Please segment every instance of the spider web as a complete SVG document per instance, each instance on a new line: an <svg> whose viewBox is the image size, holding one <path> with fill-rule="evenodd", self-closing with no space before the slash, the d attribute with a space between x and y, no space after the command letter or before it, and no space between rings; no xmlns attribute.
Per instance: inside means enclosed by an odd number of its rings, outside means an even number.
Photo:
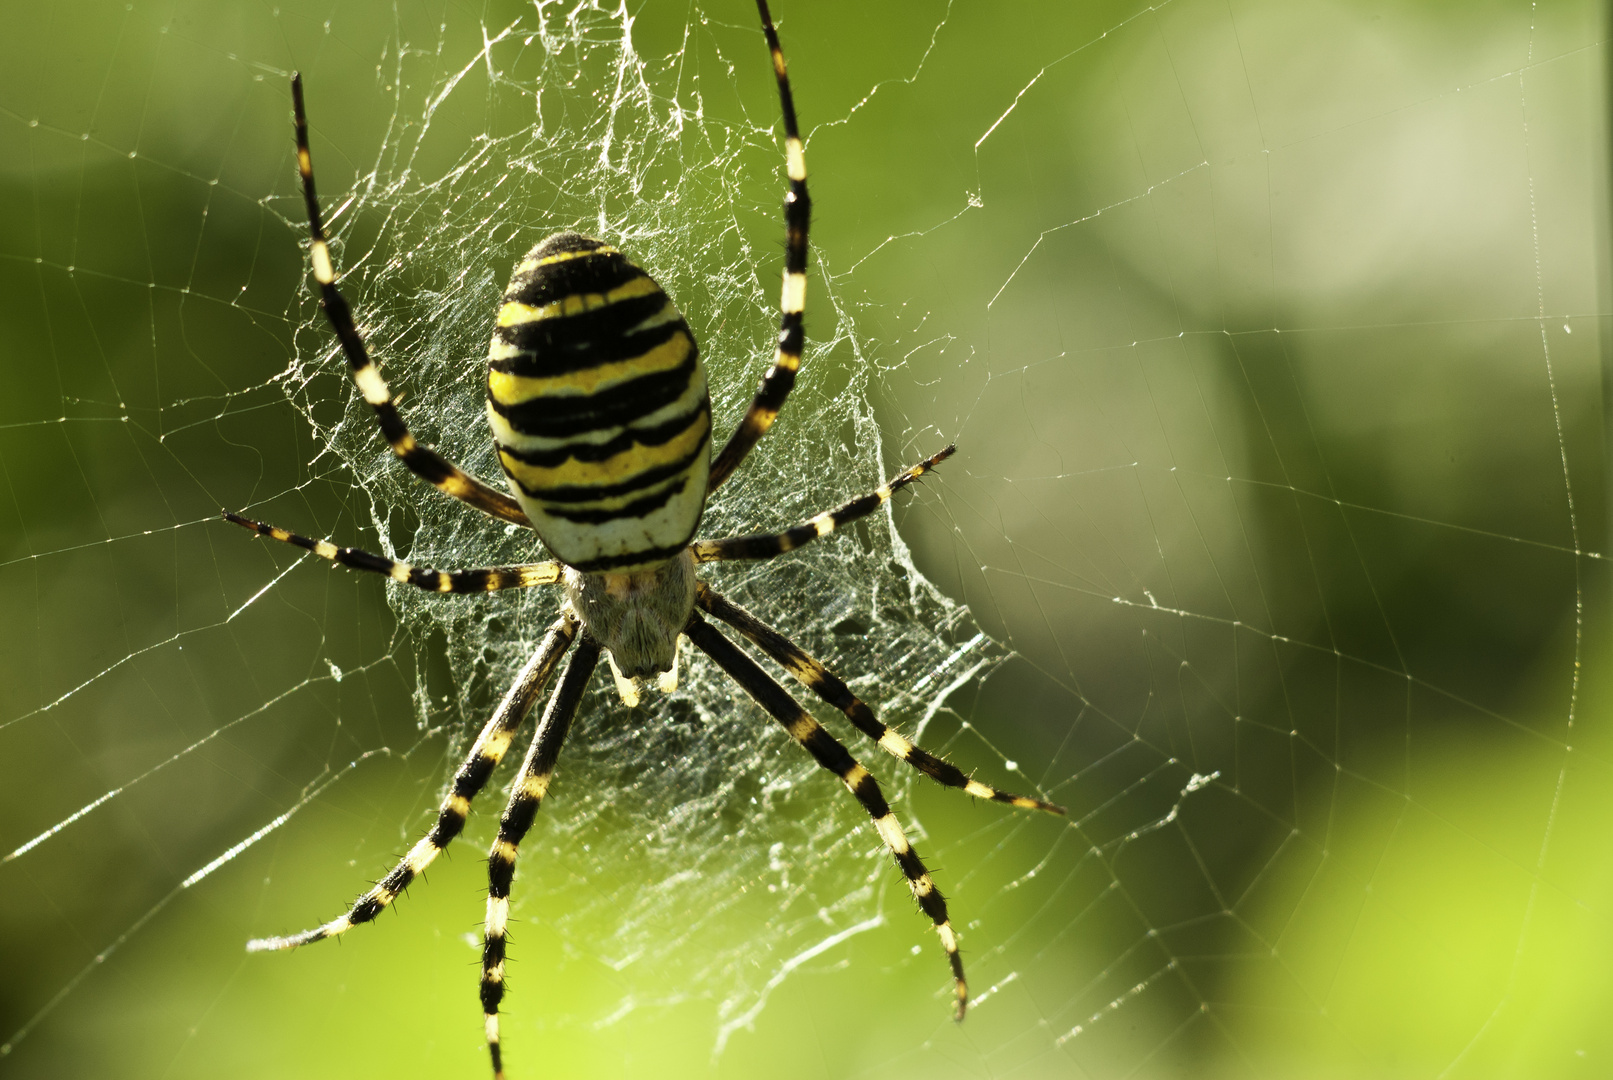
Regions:
<svg viewBox="0 0 1613 1080"><path fill-rule="evenodd" d="M515 1075L1088 1076L1599 1075L1607 1071L1609 861L1604 546L1605 23L1592 4L1109 3L1014 9L940 0L885 11L818 3L776 10L804 123L815 203L806 367L779 424L706 512L703 536L776 528L845 499L952 440L960 447L939 478L853 530L773 563L711 567L712 583L836 667L885 719L985 780L1068 804L1068 822L1008 812L920 782L819 709L885 786L954 907L977 1007L953 1026L941 953L858 806L704 662L686 653L683 689L627 711L596 678L518 868L506 1037ZM217 521L218 506L442 569L534 559L531 538L436 496L391 460L306 287L286 74L305 72L319 179L347 295L418 436L480 475L495 476L478 387L491 309L514 261L545 233L574 226L618 242L678 300L707 358L719 431L735 423L772 351L782 242L777 98L750 7L74 4L7 12L0 75L0 265L7 387L0 414L0 896L0 1073L22 1075L484 1074L474 982L485 852L509 767L481 798L467 834L381 924L290 955L245 956L243 942L330 918L428 824L446 777L554 613L554 592L441 599L306 560Z"/></svg>

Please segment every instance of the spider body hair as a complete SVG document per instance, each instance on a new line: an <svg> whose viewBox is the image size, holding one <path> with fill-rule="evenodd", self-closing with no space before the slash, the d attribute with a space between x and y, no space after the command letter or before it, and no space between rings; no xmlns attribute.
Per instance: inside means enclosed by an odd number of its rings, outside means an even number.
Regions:
<svg viewBox="0 0 1613 1080"><path fill-rule="evenodd" d="M696 566L692 551L685 547L674 559L631 571L585 573L568 568L563 577L566 599L587 634L602 645L618 673L631 681L671 672L675 667L677 639L688 623L695 604Z"/></svg>

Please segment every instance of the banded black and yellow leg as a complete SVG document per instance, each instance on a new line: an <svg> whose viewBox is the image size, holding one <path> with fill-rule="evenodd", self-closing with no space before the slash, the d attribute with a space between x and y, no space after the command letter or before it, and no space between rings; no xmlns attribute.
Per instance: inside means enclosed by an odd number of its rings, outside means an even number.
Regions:
<svg viewBox="0 0 1613 1080"><path fill-rule="evenodd" d="M733 627L828 704L840 709L854 726L878 744L880 748L946 786L961 789L972 796L1024 808L1065 815L1065 808L1047 801L1003 791L969 777L952 764L928 752L879 720L868 705L855 696L841 679L798 646L701 582L697 584L697 605L710 614Z"/></svg>
<svg viewBox="0 0 1613 1080"><path fill-rule="evenodd" d="M810 212L804 157L785 60L765 0L756 0L775 75L785 131L786 167L789 189L785 196L786 256L781 295L781 319L774 363L763 377L745 417L711 465L707 491L714 491L729 477L768 430L793 387L804 348L803 320Z"/></svg>
<svg viewBox="0 0 1613 1080"><path fill-rule="evenodd" d="M559 582L561 575L561 565L554 561L476 569L443 571L418 567L355 548L337 546L326 541L314 540L288 530L249 519L226 510L222 512L224 519L263 536L302 548L317 556L348 567L382 574L400 583L412 585L426 591L447 594L467 594L526 588Z"/></svg>
<svg viewBox="0 0 1613 1080"><path fill-rule="evenodd" d="M955 985L955 1017L961 1021L967 1008L967 986L955 932L950 925L945 901L918 855L912 849L873 776L767 673L699 614L693 613L684 633L755 700L825 769L838 775L872 818L876 829L908 881L912 894L925 914L931 918L947 954Z"/></svg>
<svg viewBox="0 0 1613 1080"><path fill-rule="evenodd" d="M546 709L529 748L500 823L499 832L489 854L489 886L485 923L480 996L484 1011L485 1031L495 1078L504 1078L497 1010L504 994L508 908L518 846L530 828L547 789L567 732L600 655L600 646L586 634L577 646Z"/></svg>
<svg viewBox="0 0 1613 1080"><path fill-rule="evenodd" d="M321 304L346 356L360 392L376 414L382 433L394 452L411 471L445 493L505 521L525 525L530 523L519 505L511 496L464 472L431 449L416 442L392 400L388 386L367 351L349 307L336 286L336 274L322 224L313 175L301 77L293 73L292 84L298 165L309 221L311 266L321 294Z"/></svg>
<svg viewBox="0 0 1613 1080"><path fill-rule="evenodd" d="M691 545L697 563L771 558L800 547L817 538L828 535L838 528L867 516L890 499L896 491L918 479L954 453L956 446L948 446L938 453L907 469L887 483L874 491L858 497L835 509L821 513L805 522L779 533L753 535L720 539L700 540Z"/></svg>
<svg viewBox="0 0 1613 1080"><path fill-rule="evenodd" d="M577 620L565 614L550 626L540 645L478 737L453 780L432 830L415 844L386 877L352 905L349 911L328 923L296 935L252 940L246 945L249 952L286 950L340 934L356 925L373 920L435 859L464 828L472 800L485 784L507 750L518 727L544 689L552 673L577 633Z"/></svg>

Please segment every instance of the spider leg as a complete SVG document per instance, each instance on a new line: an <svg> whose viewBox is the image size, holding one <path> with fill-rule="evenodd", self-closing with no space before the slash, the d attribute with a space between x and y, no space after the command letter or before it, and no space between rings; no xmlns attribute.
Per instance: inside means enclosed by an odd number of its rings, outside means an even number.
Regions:
<svg viewBox="0 0 1613 1080"><path fill-rule="evenodd" d="M518 846L530 828L547 789L569 726L599 658L600 646L586 634L577 646L546 709L529 748L500 823L498 834L489 854L489 886L485 921L480 996L484 1011L485 1034L496 1079L503 1080L503 1073L498 1011L503 994L509 898Z"/></svg>
<svg viewBox="0 0 1613 1080"><path fill-rule="evenodd" d="M907 879L913 895L924 913L932 919L950 964L956 992L955 1017L961 1021L967 1008L967 987L956 935L949 922L945 901L918 855L913 851L873 776L764 670L696 612L692 614L684 633L778 722L823 768L838 775L872 818L876 829Z"/></svg>
<svg viewBox="0 0 1613 1080"><path fill-rule="evenodd" d="M890 499L895 492L930 471L955 452L955 446L948 446L938 453L907 469L883 486L782 532L696 541L692 546L696 563L738 560L769 559L802 546L814 539L830 534L838 528L867 516Z"/></svg>
<svg viewBox="0 0 1613 1080"><path fill-rule="evenodd" d="M857 728L887 752L948 787L960 788L972 796L1064 816L1066 808L1049 802L1000 790L969 777L955 766L916 745L878 719L869 706L854 695L839 677L788 639L701 582L697 584L696 601L699 607L737 630L825 702L841 710Z"/></svg>
<svg viewBox="0 0 1613 1080"><path fill-rule="evenodd" d="M711 465L707 492L715 491L729 477L768 430L793 387L804 345L803 321L810 208L803 151L784 57L765 0L756 0L777 83L785 131L788 189L784 201L786 233L786 257L781 296L781 320L774 363L763 377L745 417Z"/></svg>
<svg viewBox="0 0 1613 1080"><path fill-rule="evenodd" d="M439 855L464 828L472 799L481 790L508 749L516 729L532 707L575 636L578 624L575 618L567 613L550 626L544 639L478 737L456 774L431 831L418 841L385 878L355 902L347 913L321 926L293 935L248 941L248 952L284 950L341 934L355 925L373 920Z"/></svg>
<svg viewBox="0 0 1613 1080"><path fill-rule="evenodd" d="M479 593L522 588L554 583L560 580L561 566L554 561L498 567L444 571L423 568L350 547L339 547L325 541L317 541L282 528L249 519L226 510L222 512L225 520L257 533L304 549L324 559L352 568L383 574L400 583L412 585L426 591L447 594Z"/></svg>
<svg viewBox="0 0 1613 1080"><path fill-rule="evenodd" d="M377 416L382 433L394 452L411 471L445 493L495 517L521 525L531 524L515 499L463 471L432 450L416 442L392 400L388 386L371 359L348 306L335 284L336 276L325 235L314 183L301 78L294 72L292 82L298 166L309 219L310 253L314 277L320 288L321 304L348 360L356 385Z"/></svg>

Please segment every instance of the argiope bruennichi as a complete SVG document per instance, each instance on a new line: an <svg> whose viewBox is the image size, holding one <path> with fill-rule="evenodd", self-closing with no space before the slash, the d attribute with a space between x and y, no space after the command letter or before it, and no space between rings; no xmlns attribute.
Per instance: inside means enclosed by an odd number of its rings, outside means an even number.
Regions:
<svg viewBox="0 0 1613 1080"><path fill-rule="evenodd" d="M411 436L340 295L316 197L300 76L292 76L298 165L309 218L311 265L328 319L391 448L409 469L444 492L504 521L532 527L556 561L471 570L435 571L315 540L225 511L226 519L324 558L437 593L475 593L561 583L565 592L558 616L458 768L433 827L382 880L338 918L300 934L251 941L249 951L285 950L335 935L375 918L463 829L470 809L568 650L575 646L532 738L491 849L480 990L494 1075L503 1077L498 1011L503 994L507 908L518 846L532 824L586 685L603 652L624 702L636 704L642 682L653 677L664 692L676 689L677 640L685 636L732 678L823 767L840 778L864 807L940 937L951 966L960 1020L968 1000L964 972L945 903L870 773L766 672L703 616L725 622L889 753L944 784L979 797L1061 814L1064 808L982 784L885 726L840 678L787 639L712 590L696 574L699 563L776 557L867 515L954 452L949 446L869 493L780 533L694 541L706 501L769 429L792 387L802 354L809 211L803 151L784 60L765 0L757 0L782 105L789 186L784 203L787 242L777 352L742 422L715 458L711 458L711 418L706 379L689 325L656 282L612 245L568 231L544 239L518 264L498 311L489 357L486 407L511 498L462 471Z"/></svg>

